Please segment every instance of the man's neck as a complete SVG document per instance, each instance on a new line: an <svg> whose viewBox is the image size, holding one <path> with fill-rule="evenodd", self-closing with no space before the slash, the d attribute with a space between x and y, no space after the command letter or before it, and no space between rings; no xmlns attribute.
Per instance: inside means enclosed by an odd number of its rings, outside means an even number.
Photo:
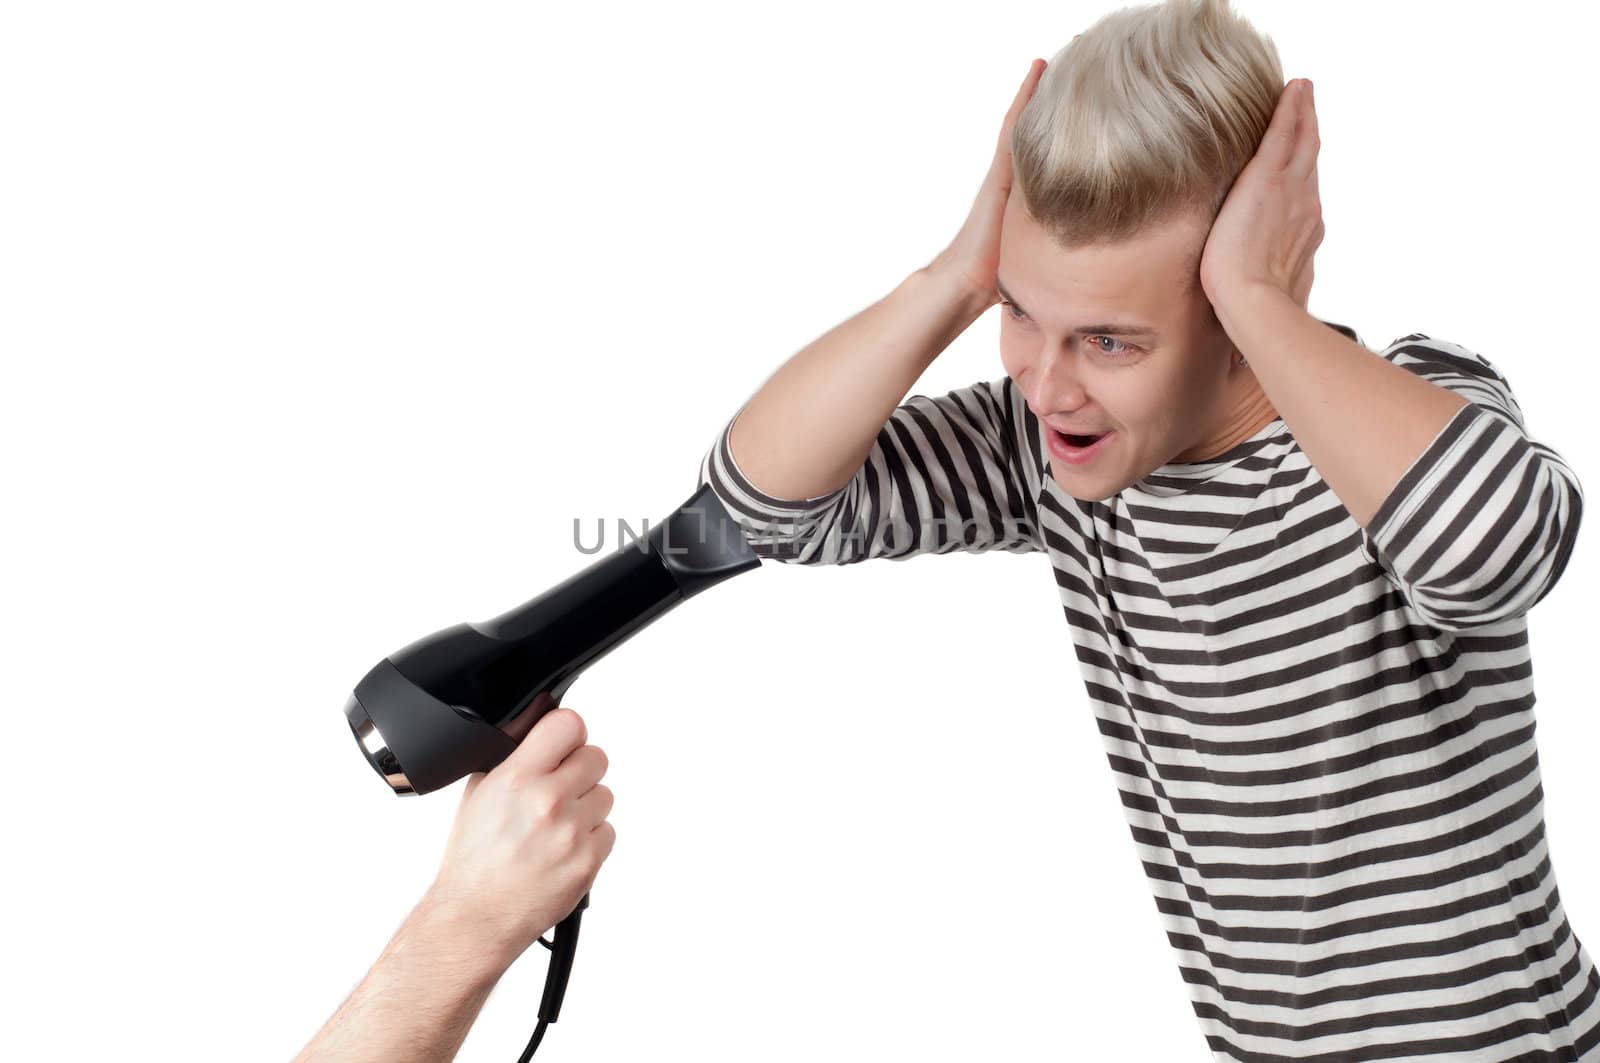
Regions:
<svg viewBox="0 0 1600 1063"><path fill-rule="evenodd" d="M1257 380L1248 368L1235 366L1232 371L1236 376L1235 388L1236 396L1227 400L1228 413L1208 435L1205 441L1173 457L1172 462L1200 462L1219 457L1254 436L1279 416Z"/></svg>

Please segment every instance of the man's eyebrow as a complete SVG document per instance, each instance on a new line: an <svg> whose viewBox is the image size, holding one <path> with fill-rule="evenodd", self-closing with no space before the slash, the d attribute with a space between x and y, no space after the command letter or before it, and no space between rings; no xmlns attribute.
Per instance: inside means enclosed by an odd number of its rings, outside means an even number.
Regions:
<svg viewBox="0 0 1600 1063"><path fill-rule="evenodd" d="M1072 331L1079 335L1112 335L1151 338L1157 337L1159 333L1155 329L1144 326L1112 323L1083 325ZM1019 311L1028 312L1010 294L1002 282L996 277L996 287L1002 298L1016 306Z"/></svg>

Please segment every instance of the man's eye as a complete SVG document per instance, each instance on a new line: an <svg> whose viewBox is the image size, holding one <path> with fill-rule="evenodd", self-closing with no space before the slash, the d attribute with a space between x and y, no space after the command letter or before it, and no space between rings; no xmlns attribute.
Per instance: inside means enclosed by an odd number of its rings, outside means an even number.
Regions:
<svg viewBox="0 0 1600 1063"><path fill-rule="evenodd" d="M1103 335L1087 337L1087 340L1095 345L1098 352L1106 355L1119 357L1132 354L1136 348L1112 337ZM1018 309L1015 304L1002 298L999 304L1005 307L1008 315L1014 320L1021 321L1026 320L1026 314ZM1102 340L1107 340L1116 345L1115 349L1104 347L1098 343Z"/></svg>

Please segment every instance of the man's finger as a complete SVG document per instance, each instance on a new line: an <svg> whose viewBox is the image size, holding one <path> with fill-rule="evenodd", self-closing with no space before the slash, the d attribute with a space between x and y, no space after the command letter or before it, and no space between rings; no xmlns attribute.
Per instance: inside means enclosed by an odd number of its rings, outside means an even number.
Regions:
<svg viewBox="0 0 1600 1063"><path fill-rule="evenodd" d="M1292 165L1292 172L1302 178L1314 173L1320 146L1320 137L1314 103L1311 82L1307 78L1302 87L1302 95L1297 108L1299 119L1297 130L1296 155Z"/></svg>
<svg viewBox="0 0 1600 1063"><path fill-rule="evenodd" d="M1046 64L1044 60L1034 59L1017 92L1003 124L1008 126L1014 122L1031 98L1034 87Z"/></svg>
<svg viewBox="0 0 1600 1063"><path fill-rule="evenodd" d="M535 723L533 727L503 763L511 766L512 773L544 774L553 770L572 752L586 742L586 727L580 715L570 708L557 708L549 711Z"/></svg>
<svg viewBox="0 0 1600 1063"><path fill-rule="evenodd" d="M1297 79L1288 84L1280 95L1277 105L1257 152L1270 171L1277 172L1286 169L1293 154L1298 141L1297 134L1299 122L1301 82Z"/></svg>

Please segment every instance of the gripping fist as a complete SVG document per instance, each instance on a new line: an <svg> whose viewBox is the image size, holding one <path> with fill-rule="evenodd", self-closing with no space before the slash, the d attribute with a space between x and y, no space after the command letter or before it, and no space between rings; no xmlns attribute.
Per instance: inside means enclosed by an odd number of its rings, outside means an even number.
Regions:
<svg viewBox="0 0 1600 1063"><path fill-rule="evenodd" d="M613 806L613 791L599 783L609 764L601 748L587 744L584 720L572 709L563 707L547 712L507 758L489 772L469 775L430 897L452 911L452 920L485 949L502 953L508 964L576 907L614 846L615 830L606 819Z"/></svg>

